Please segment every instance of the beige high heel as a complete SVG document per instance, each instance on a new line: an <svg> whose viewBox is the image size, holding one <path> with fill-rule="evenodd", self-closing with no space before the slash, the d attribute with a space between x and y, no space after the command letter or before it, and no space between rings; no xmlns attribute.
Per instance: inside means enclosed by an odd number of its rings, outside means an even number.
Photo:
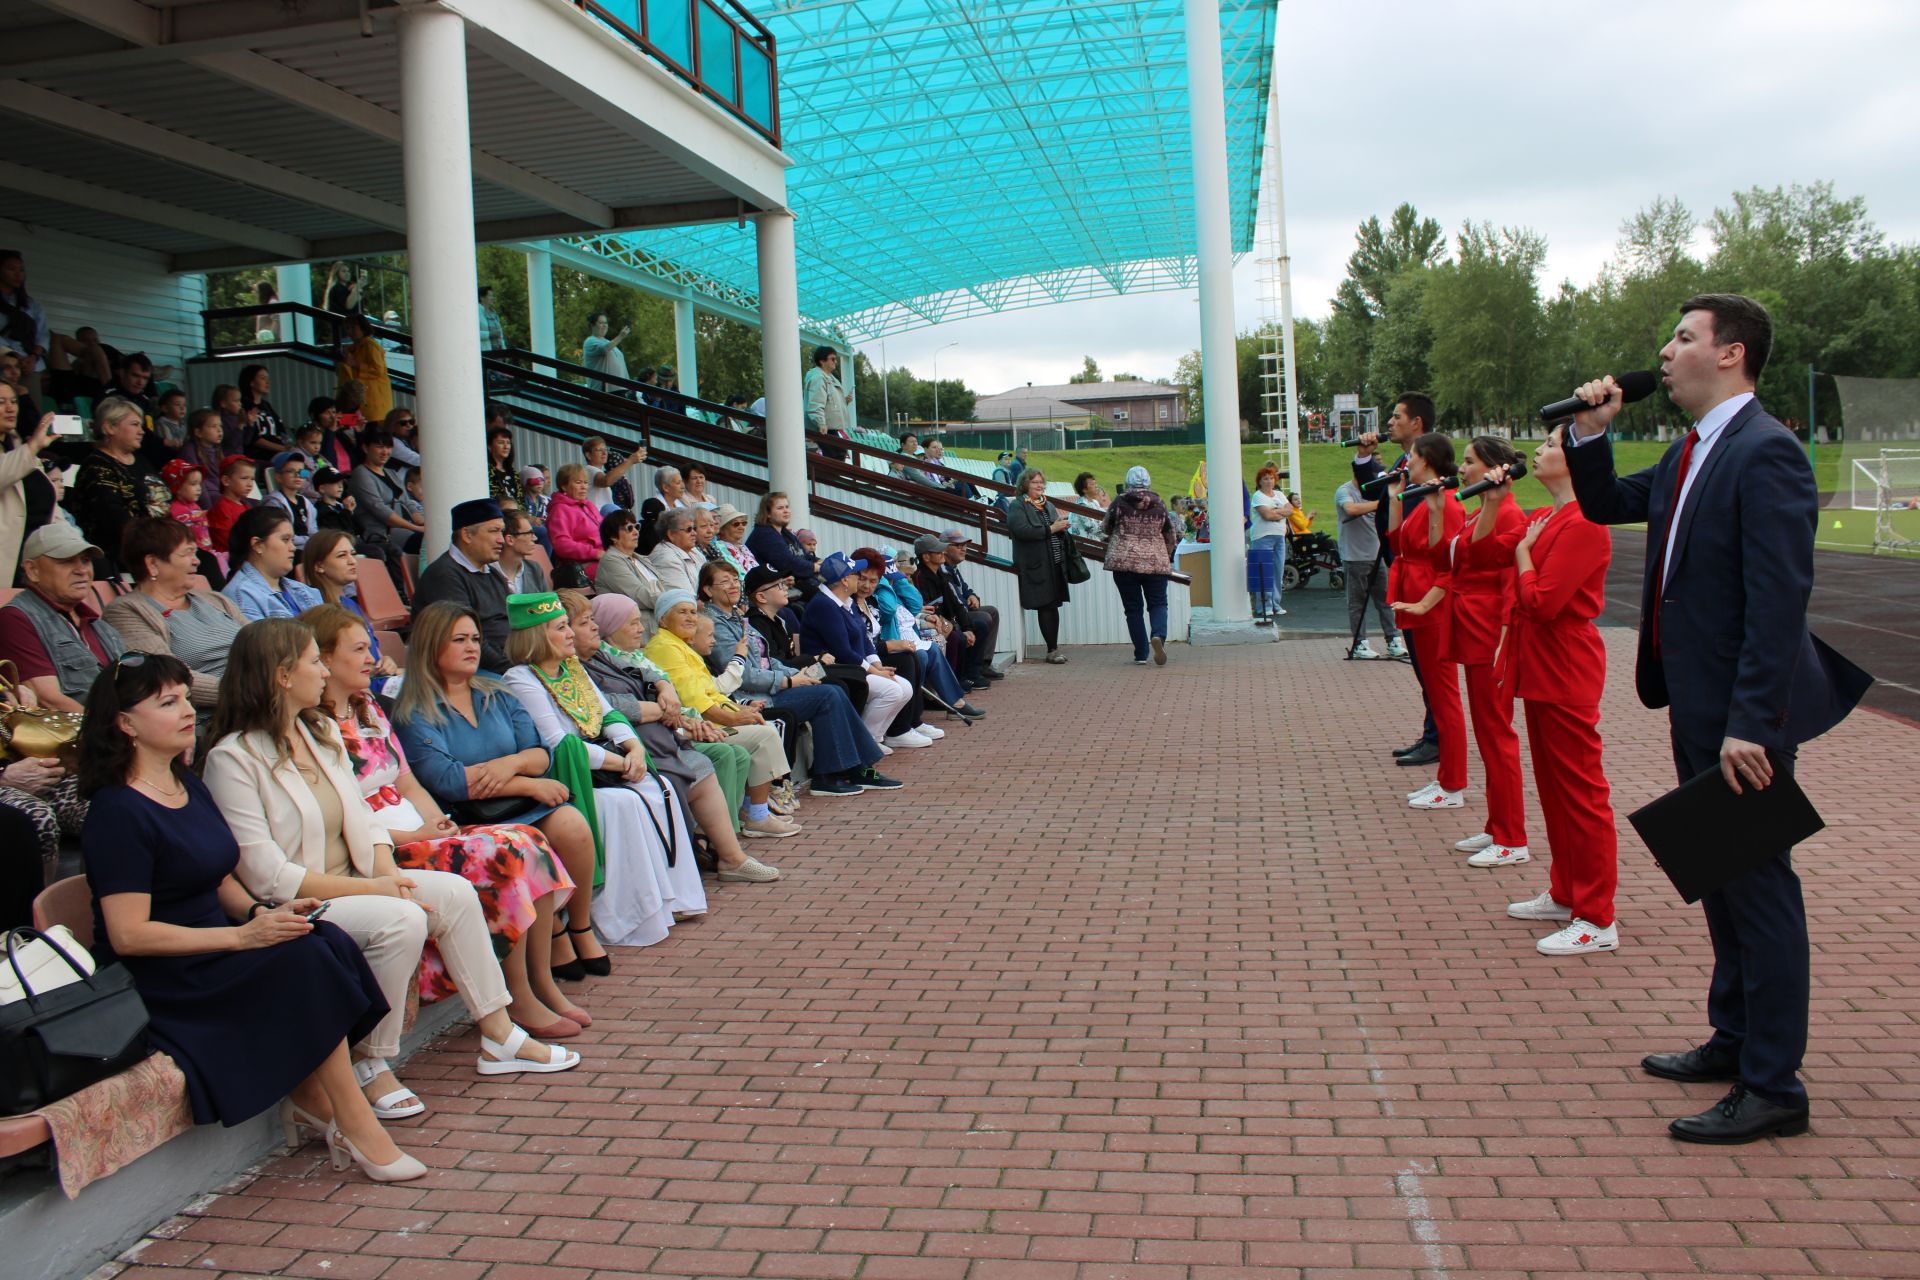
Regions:
<svg viewBox="0 0 1920 1280"><path fill-rule="evenodd" d="M384 1165L376 1165L362 1155L336 1124L326 1130L326 1138L330 1153L331 1166L335 1172L344 1172L350 1164L357 1165L367 1178L378 1183L393 1183L419 1179L428 1173L428 1168L421 1162L403 1152L397 1160Z"/></svg>
<svg viewBox="0 0 1920 1280"><path fill-rule="evenodd" d="M279 1113L287 1148L289 1154L297 1152L310 1140L301 1136L302 1130L310 1130L313 1137L324 1138L331 1126L329 1122L323 1122L300 1107L289 1096L281 1103Z"/></svg>

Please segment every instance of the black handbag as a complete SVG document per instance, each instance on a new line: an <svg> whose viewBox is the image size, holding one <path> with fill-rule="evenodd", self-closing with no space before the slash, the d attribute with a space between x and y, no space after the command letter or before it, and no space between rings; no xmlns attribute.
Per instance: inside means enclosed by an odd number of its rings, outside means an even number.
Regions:
<svg viewBox="0 0 1920 1280"><path fill-rule="evenodd" d="M133 1066L149 1056L148 1013L124 964L112 964L88 975L63 948L38 930L21 926L5 934L6 963L20 974L15 952L23 942L36 939L49 945L81 979L38 995L29 990L22 999L0 1006L0 1114L20 1114L55 1102Z"/></svg>
<svg viewBox="0 0 1920 1280"><path fill-rule="evenodd" d="M446 805L445 810L455 823L463 827L513 824L520 821L520 816L531 811L538 806L524 797L508 796L452 802Z"/></svg>
<svg viewBox="0 0 1920 1280"><path fill-rule="evenodd" d="M1062 538L1064 546L1063 569L1065 578L1068 583L1077 585L1087 582L1091 576L1091 572L1073 537L1063 533Z"/></svg>

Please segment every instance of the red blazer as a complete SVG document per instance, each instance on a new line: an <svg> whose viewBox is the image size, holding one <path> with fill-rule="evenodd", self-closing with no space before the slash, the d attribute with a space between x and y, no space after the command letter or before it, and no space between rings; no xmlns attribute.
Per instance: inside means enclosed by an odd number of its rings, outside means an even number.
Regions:
<svg viewBox="0 0 1920 1280"><path fill-rule="evenodd" d="M555 558L581 564L590 580L596 576L598 555L603 551L599 532L600 520L599 512L587 502L559 493L550 500L547 517L547 527Z"/></svg>
<svg viewBox="0 0 1920 1280"><path fill-rule="evenodd" d="M1527 530L1527 517L1512 500L1499 503L1493 531L1477 543L1472 539L1480 521L1489 518L1490 510L1484 505L1468 520L1449 546L1453 582L1452 649L1455 661L1469 665L1492 665L1514 606L1514 549Z"/></svg>
<svg viewBox="0 0 1920 1280"><path fill-rule="evenodd" d="M1389 601L1418 602L1437 584L1448 592L1438 605L1426 615L1396 614L1402 629L1419 631L1428 638L1422 644L1438 644L1435 661L1451 661L1450 644L1452 605L1451 544L1465 522L1464 508L1450 495L1442 495L1443 528L1438 542L1428 544L1430 518L1424 501L1415 504L1392 535L1396 555L1389 574L1388 593Z"/></svg>
<svg viewBox="0 0 1920 1280"><path fill-rule="evenodd" d="M1502 678L1525 700L1586 707L1597 706L1605 681L1606 657L1604 644L1594 622L1605 607L1605 582L1612 551L1609 531L1587 519L1574 501L1555 512L1545 508L1531 516L1547 516L1548 524L1530 550L1534 571L1517 575L1515 618L1499 662Z"/></svg>

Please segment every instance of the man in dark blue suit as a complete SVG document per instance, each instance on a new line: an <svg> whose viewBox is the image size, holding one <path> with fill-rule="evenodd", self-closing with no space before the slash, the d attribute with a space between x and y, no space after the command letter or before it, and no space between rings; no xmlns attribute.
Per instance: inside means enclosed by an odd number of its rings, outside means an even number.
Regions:
<svg viewBox="0 0 1920 1280"><path fill-rule="evenodd" d="M1575 393L1594 408L1575 417L1566 456L1579 503L1588 519L1605 524L1647 522L1648 536L1636 681L1644 705L1669 708L1674 759L1682 782L1717 767L1735 793L1791 773L1797 745L1833 727L1860 697L1859 673L1806 631L1818 500L1812 471L1798 440L1760 406L1753 393L1771 347L1772 323L1762 304L1740 295L1700 295L1685 302L1672 339L1659 354L1670 398L1697 424L1655 466L1623 478L1615 475L1607 426L1623 406L1623 396L1611 377L1587 383ZM1712 1109L1671 1122L1674 1138L1728 1145L1808 1130L1808 1099L1797 1075L1808 1037L1809 947L1801 887L1785 849L1702 900L1716 958L1707 1004L1714 1035L1700 1048L1648 1056L1642 1066L1652 1075L1683 1081L1732 1081L1734 1088Z"/></svg>

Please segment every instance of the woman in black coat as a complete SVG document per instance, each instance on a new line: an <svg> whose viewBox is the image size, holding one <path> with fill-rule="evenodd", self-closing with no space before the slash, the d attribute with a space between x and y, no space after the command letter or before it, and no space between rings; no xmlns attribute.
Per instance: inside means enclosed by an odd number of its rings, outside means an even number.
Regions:
<svg viewBox="0 0 1920 1280"><path fill-rule="evenodd" d="M1005 510L1005 526L1012 543L1013 560L1018 578L1021 608L1036 610L1046 650L1045 662L1062 665L1068 660L1059 650L1059 608L1069 600L1066 565L1068 519L1060 514L1046 497L1046 476L1036 468L1030 468L1021 475L1021 493Z"/></svg>

